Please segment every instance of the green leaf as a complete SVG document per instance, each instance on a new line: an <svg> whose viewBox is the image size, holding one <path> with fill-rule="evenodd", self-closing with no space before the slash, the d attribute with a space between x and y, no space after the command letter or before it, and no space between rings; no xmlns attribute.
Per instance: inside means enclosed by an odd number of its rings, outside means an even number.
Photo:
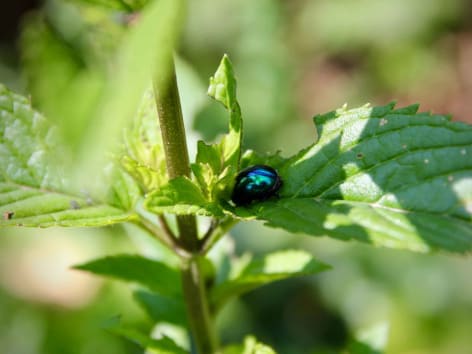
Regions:
<svg viewBox="0 0 472 354"><path fill-rule="evenodd" d="M103 204L96 205L92 204L86 199L77 197L72 195L49 192L45 192L41 190L13 183L0 183L0 215L2 215L2 219L0 219L0 226L16 226L39 227L61 226L74 227L91 227L104 226L127 221L135 220L135 216L127 213L122 210Z"/></svg>
<svg viewBox="0 0 472 354"><path fill-rule="evenodd" d="M176 270L160 262L139 256L135 255L116 255L102 258L80 265L73 268L91 272L100 275L110 277L129 282L137 283L157 293L167 296L181 296L181 290L180 273Z"/></svg>
<svg viewBox="0 0 472 354"><path fill-rule="evenodd" d="M357 330L353 337L348 341L346 351L351 354L384 354L386 346L388 342L389 332L389 323L384 321L374 324L369 327Z"/></svg>
<svg viewBox="0 0 472 354"><path fill-rule="evenodd" d="M225 354L277 354L274 350L268 346L257 341L256 337L250 336L245 337L244 346L238 345L233 345L225 348L223 352Z"/></svg>
<svg viewBox="0 0 472 354"><path fill-rule="evenodd" d="M8 90L0 84L0 212L3 216L0 220L0 226L18 225L25 226L101 226L135 219L136 215L115 207L101 203L95 201L84 193L74 193L67 185L64 171L59 167L63 159L61 155L65 153L57 137L56 131L44 117L32 109L27 99Z"/></svg>
<svg viewBox="0 0 472 354"><path fill-rule="evenodd" d="M117 166L113 165L108 179L109 181L109 187L106 199L107 203L118 208L125 210L134 210L137 204L142 199L142 193L136 181L125 171Z"/></svg>
<svg viewBox="0 0 472 354"><path fill-rule="evenodd" d="M383 354L384 352L373 348L369 345L360 341L356 340L351 340L348 345L347 352L350 354Z"/></svg>
<svg viewBox="0 0 472 354"><path fill-rule="evenodd" d="M167 182L167 178L166 165L159 125L156 115L157 110L152 89L148 89L145 94L134 120L130 128L125 130L124 135L124 148L120 160L122 166L139 184L144 193L155 190Z"/></svg>
<svg viewBox="0 0 472 354"><path fill-rule="evenodd" d="M223 199L228 199L230 189L234 175L239 169L239 163L241 155L242 121L240 108L236 98L236 81L229 58L225 55L222 59L220 64L214 76L210 80L210 85L208 91L209 95L223 104L230 114L229 128L229 132L223 136L219 143L208 145L201 141L198 144L196 163L192 166L192 170L197 180L205 194L206 198L212 201Z"/></svg>
<svg viewBox="0 0 472 354"><path fill-rule="evenodd" d="M134 297L138 303L146 312L154 322L166 322L171 323L185 327L187 326L186 319L186 312L183 300L184 298L163 296L159 294L139 290L134 293Z"/></svg>
<svg viewBox="0 0 472 354"><path fill-rule="evenodd" d="M126 210L134 209L137 203L145 194L158 189L167 183L167 176L165 156L163 149L162 140L158 123L156 116L156 106L152 89L148 89L143 96L141 104L129 128L124 131L124 141L122 149L116 155L116 165L111 175L110 192L108 196L111 204L122 207Z"/></svg>
<svg viewBox="0 0 472 354"><path fill-rule="evenodd" d="M143 348L145 348L147 352L154 354L188 354L188 352L180 347L171 339L167 337L164 337L160 339L154 339L134 329L129 328L117 327L113 327L108 329L110 332L128 339L137 344Z"/></svg>
<svg viewBox="0 0 472 354"><path fill-rule="evenodd" d="M94 111L93 120L94 124L86 131L81 149L80 159L77 164L77 170L79 177L89 173L103 163L102 151L107 151L113 144L121 131L137 111L144 92L149 87L151 78L160 77L162 82L168 76L175 43L181 28L183 9L183 0L160 0L151 3L142 11L138 23L132 27L125 37L115 59L113 70L103 90L103 94Z"/></svg>
<svg viewBox="0 0 472 354"><path fill-rule="evenodd" d="M64 182L61 177L63 173L59 166L61 160L59 155L55 153L59 143L55 130L45 118L33 109L27 99L10 91L4 86L0 84L0 144L0 166L1 170L0 181L16 183L23 185L40 189L63 188Z"/></svg>
<svg viewBox="0 0 472 354"><path fill-rule="evenodd" d="M326 235L342 239L354 239L381 246L422 251L434 249L463 252L472 250L472 127L462 123L450 122L447 117L425 113L416 113L418 106L412 106L397 110L391 105L373 108L367 106L349 110L345 108L315 118L319 139L316 143L276 166L284 183L280 191L280 198L253 205L249 208L237 208L236 213L246 216L251 215L266 221L267 225L316 236Z"/></svg>
<svg viewBox="0 0 472 354"><path fill-rule="evenodd" d="M138 109L143 94L150 85L153 77L160 77L164 83L168 75L175 43L181 28L183 9L183 0L161 0L150 2L123 35L123 27L118 27L108 12L105 17L119 28L114 35L115 28L111 25L97 37L101 44L113 42L113 50L104 50L108 55L96 55L101 52L94 47L96 28L103 28L102 23L94 25L93 19L103 15L98 9L80 11L81 7L74 6L60 2L55 3L54 10L49 12L46 20L38 16L27 27L23 36L23 46L25 62L34 100L41 103L40 107L57 122L74 157L69 160L76 173L79 183L106 163L107 153L114 148L121 133ZM73 29L60 24L68 21L74 24ZM132 6L143 1L122 1ZM102 40L109 34L109 41Z"/></svg>
<svg viewBox="0 0 472 354"><path fill-rule="evenodd" d="M304 251L292 250L287 250L269 254L260 259L256 259L248 262L241 267L232 268L237 270L235 274L231 274L229 279L213 288L210 295L212 303L217 310L229 299L250 291L256 288L270 283L276 281L293 277L312 275L330 268L328 266L316 260L308 253Z"/></svg>
<svg viewBox="0 0 472 354"><path fill-rule="evenodd" d="M226 54L225 54L222 59L218 68L213 77L210 78L210 84L208 90L208 95L221 103L230 111L237 109L238 104L236 97L236 82L231 62ZM231 126L236 125L240 125L237 120L230 122Z"/></svg>
<svg viewBox="0 0 472 354"><path fill-rule="evenodd" d="M223 212L219 205L208 201L203 194L200 188L196 184L186 177L177 177L164 186L148 195L145 201L145 207L149 210L157 214L170 213L181 215L182 214L192 214L205 215L224 216Z"/></svg>

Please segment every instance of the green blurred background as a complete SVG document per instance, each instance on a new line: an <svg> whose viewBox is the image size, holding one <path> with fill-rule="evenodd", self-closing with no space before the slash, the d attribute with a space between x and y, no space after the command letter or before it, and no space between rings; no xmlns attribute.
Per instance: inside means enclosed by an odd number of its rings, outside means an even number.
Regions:
<svg viewBox="0 0 472 354"><path fill-rule="evenodd" d="M211 141L227 128L227 119L223 110L204 95L208 78L215 70L223 53L228 53L233 62L238 80L238 94L245 121L244 146L262 152L281 150L283 155L288 156L315 140L312 116L341 107L345 102L354 107L369 102L377 106L395 100L401 105L420 103L422 110L451 114L457 120L472 122L472 3L468 0L278 0L190 0L182 42L179 49L178 72L185 117L191 143L200 138ZM274 346L280 354L335 353L354 335L380 347L384 341L387 353L430 354L472 354L472 258L441 254L425 255L382 249L321 238L317 239L266 228L255 222L237 226L232 234L234 243L228 244L240 254L248 251L258 254L271 250L297 247L307 249L334 269L316 277L286 281L262 288L230 304L217 320L224 343L238 341L251 331L262 341ZM103 254L143 252L152 256L159 256L156 248L134 230L129 238L120 226L104 230L27 229L1 230L0 247L0 354L140 353L140 348L109 335L102 327L113 316L121 314L125 322L149 331L153 325L133 301L131 291L126 284L101 280L68 268L73 265ZM108 55L113 52L124 25L134 18L118 10L110 12L91 6L75 6L82 2L17 0L2 4L0 15L0 82L21 93L32 96L33 102L49 116L75 107L56 108L53 97L63 74L106 65ZM77 56L65 65L38 54L35 35L43 31L38 23L45 23L64 46L55 48Z"/></svg>

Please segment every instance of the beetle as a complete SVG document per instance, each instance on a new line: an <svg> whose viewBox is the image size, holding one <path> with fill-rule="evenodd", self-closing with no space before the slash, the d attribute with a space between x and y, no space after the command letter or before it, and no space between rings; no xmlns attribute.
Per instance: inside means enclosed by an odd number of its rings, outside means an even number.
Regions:
<svg viewBox="0 0 472 354"><path fill-rule="evenodd" d="M256 201L263 201L277 194L282 185L282 180L275 169L266 165L254 165L239 172L237 176L231 198L234 204L238 206L244 206Z"/></svg>

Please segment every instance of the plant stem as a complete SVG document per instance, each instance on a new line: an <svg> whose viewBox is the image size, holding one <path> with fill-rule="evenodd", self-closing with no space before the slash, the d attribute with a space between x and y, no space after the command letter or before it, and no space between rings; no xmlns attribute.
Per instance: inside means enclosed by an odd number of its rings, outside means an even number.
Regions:
<svg viewBox="0 0 472 354"><path fill-rule="evenodd" d="M170 179L182 176L190 177L190 166L185 134L185 130L175 72L174 62L171 59L169 76L154 79L154 91L160 126L166 158L167 170ZM198 250L198 239L196 225L196 220L194 216L178 216L177 221L181 242L189 252Z"/></svg>
<svg viewBox="0 0 472 354"><path fill-rule="evenodd" d="M198 354L216 354L218 345L209 308L200 253L201 246L198 237L195 216L177 216L177 223L179 234L179 244L190 256L182 258L182 286L187 308L188 319L193 338ZM157 78L153 81L155 98L166 159L168 175L170 179L182 176L190 177L190 167L183 119L173 60L171 60L169 76L164 78Z"/></svg>
<svg viewBox="0 0 472 354"><path fill-rule="evenodd" d="M192 330L192 336L199 354L214 354L218 353L217 346L217 341L216 334L213 328L213 323L208 304L208 298L206 290L202 264L202 256L197 255L187 259L184 263L182 271L182 279L183 289L187 305L188 317L189 323Z"/></svg>

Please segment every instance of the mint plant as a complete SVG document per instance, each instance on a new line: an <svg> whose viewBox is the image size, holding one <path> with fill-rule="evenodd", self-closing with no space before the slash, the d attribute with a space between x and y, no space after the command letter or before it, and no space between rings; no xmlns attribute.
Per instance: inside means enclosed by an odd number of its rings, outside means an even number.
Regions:
<svg viewBox="0 0 472 354"><path fill-rule="evenodd" d="M130 222L158 240L176 257L176 264L163 259L150 259L141 255L121 254L98 259L76 266L80 270L139 284L134 298L156 322L168 322L188 330L193 344L186 347L167 336L156 338L116 323L109 330L134 341L155 353L275 353L249 335L241 345L222 347L215 329L215 317L230 299L272 282L293 277L312 275L331 268L304 250L280 250L258 258L221 255L230 266L224 273L208 255L235 224L255 219L264 221L266 225L312 236L325 236L345 240L355 240L375 246L410 250L417 252L443 251L465 253L472 249L472 126L450 121L449 117L418 112L418 105L397 109L393 103L382 107L341 108L313 118L317 133L316 142L287 159L278 154L262 155L242 148L243 120L237 97L235 74L229 58L225 55L210 82L207 95L224 105L229 117L229 130L217 143L198 142L196 160L190 163L173 60L173 52L182 22L183 1L161 0L144 5L140 2L88 1L97 5L131 11L143 8L137 23L122 34L119 47L113 53L113 74L105 81L100 70L90 67L61 72L68 79L48 87L43 96L56 96L57 104L43 104L43 110L54 118L48 119L31 106L29 99L0 86L0 226L47 227L96 227ZM255 165L266 165L275 168L283 183L276 196L239 207L230 201L236 178L241 169ZM36 45L26 56L26 61L35 59L47 66L50 55L57 58L68 55L62 51L48 52L46 28L37 33L26 31L25 37L38 36ZM74 102L79 108L62 123L57 118ZM46 68L31 63L30 70L38 75ZM39 81L32 85L33 94L44 89ZM211 220L202 232L203 217ZM76 95L85 89L84 98Z"/></svg>

